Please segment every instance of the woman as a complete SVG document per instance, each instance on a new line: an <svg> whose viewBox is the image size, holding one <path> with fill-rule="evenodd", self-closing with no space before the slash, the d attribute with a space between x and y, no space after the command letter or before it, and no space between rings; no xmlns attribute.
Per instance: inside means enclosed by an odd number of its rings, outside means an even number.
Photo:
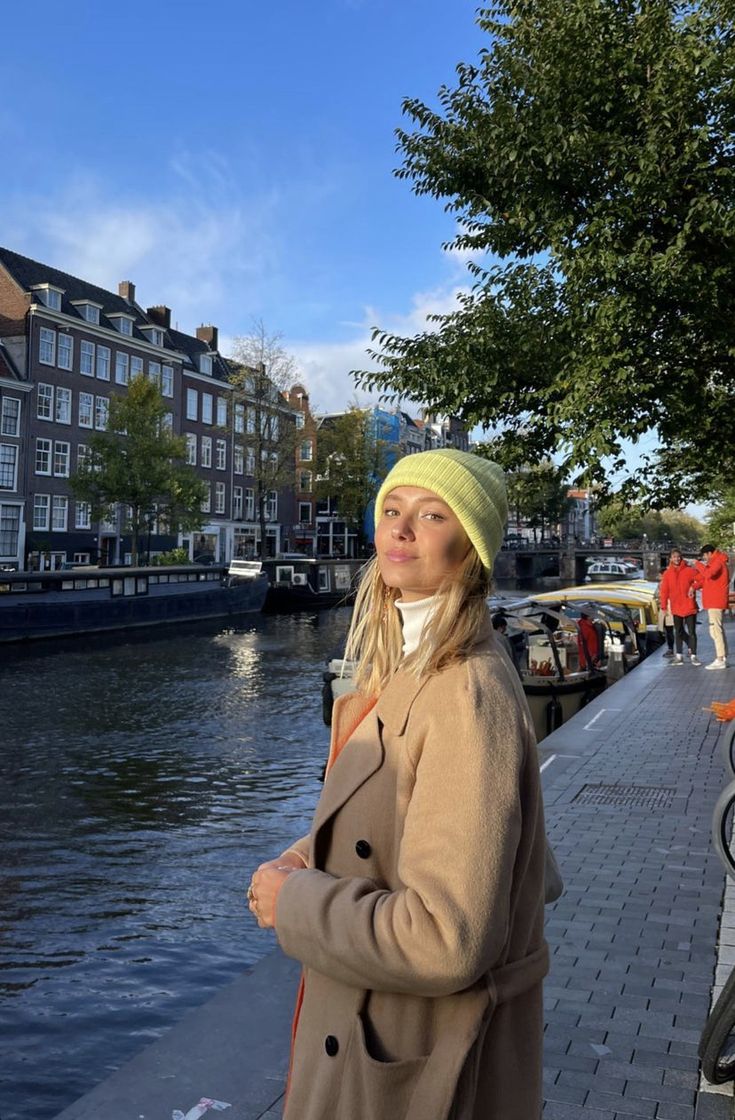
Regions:
<svg viewBox="0 0 735 1120"><path fill-rule="evenodd" d="M683 665L683 644L686 639L690 654L690 663L698 667L701 663L697 656L697 643L696 624L698 609L694 592L696 573L684 560L681 551L675 548L671 551L669 564L663 575L659 589L660 605L665 610L670 610L674 624L676 653L669 663L673 666Z"/></svg>
<svg viewBox="0 0 735 1120"><path fill-rule="evenodd" d="M346 656L359 662L356 692L335 701L328 775L309 836L255 872L249 890L250 908L263 928L273 927L285 952L304 963L304 979L296 1017L285 1118L296 1120L535 1120L541 1109L542 985L549 959L543 935L544 823L533 729L518 677L494 637L486 603L494 557L502 538L507 509L503 474L495 464L466 453L443 449L406 456L390 472L376 497L376 557L367 567L354 611Z"/></svg>

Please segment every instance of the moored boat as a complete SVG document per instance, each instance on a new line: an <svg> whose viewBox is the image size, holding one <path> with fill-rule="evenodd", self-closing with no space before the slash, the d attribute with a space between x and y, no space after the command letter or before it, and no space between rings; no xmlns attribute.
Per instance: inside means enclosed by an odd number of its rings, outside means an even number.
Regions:
<svg viewBox="0 0 735 1120"><path fill-rule="evenodd" d="M314 558L297 555L288 554L260 561L232 560L228 573L237 581L244 566L258 564L268 577L269 585L265 606L266 611L280 611L319 610L344 604L350 601L354 593L357 575L365 562L351 558Z"/></svg>
<svg viewBox="0 0 735 1120"><path fill-rule="evenodd" d="M258 612L262 610L267 592L267 579L260 571L235 583L220 566L178 566L106 568L83 567L53 572L0 572L0 642L67 636Z"/></svg>

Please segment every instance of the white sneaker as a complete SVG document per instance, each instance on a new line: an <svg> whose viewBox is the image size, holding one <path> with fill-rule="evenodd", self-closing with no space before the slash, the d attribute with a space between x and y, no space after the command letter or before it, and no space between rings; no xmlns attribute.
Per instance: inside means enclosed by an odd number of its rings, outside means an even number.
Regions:
<svg viewBox="0 0 735 1120"><path fill-rule="evenodd" d="M704 667L708 670L723 670L727 668L727 663L725 659L717 658Z"/></svg>
<svg viewBox="0 0 735 1120"><path fill-rule="evenodd" d="M679 654L675 654L669 664L671 667L683 665L683 657Z"/></svg>
<svg viewBox="0 0 735 1120"><path fill-rule="evenodd" d="M702 663L694 653L690 658L691 664L695 666L700 666Z"/></svg>

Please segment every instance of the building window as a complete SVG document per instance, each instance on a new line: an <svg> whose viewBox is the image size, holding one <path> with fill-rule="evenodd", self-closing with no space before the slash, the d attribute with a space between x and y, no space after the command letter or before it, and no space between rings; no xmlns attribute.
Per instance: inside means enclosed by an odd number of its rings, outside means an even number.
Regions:
<svg viewBox="0 0 735 1120"><path fill-rule="evenodd" d="M255 410L249 406L246 411L246 430L248 434L255 434Z"/></svg>
<svg viewBox="0 0 735 1120"><path fill-rule="evenodd" d="M217 426L224 428L227 424L227 402L225 398L219 397L217 399Z"/></svg>
<svg viewBox="0 0 735 1120"><path fill-rule="evenodd" d="M149 361L148 366L148 374L149 380L153 382L160 390L161 378L161 366L159 362L155 362Z"/></svg>
<svg viewBox="0 0 735 1120"><path fill-rule="evenodd" d="M225 514L226 491L225 482L217 482L215 485L215 512L219 514Z"/></svg>
<svg viewBox="0 0 735 1120"><path fill-rule="evenodd" d="M239 486L233 487L233 517L238 520L242 519L243 513L243 488Z"/></svg>
<svg viewBox="0 0 735 1120"><path fill-rule="evenodd" d="M77 444L77 470L82 470L87 467L91 460L90 447L85 444Z"/></svg>
<svg viewBox="0 0 735 1120"><path fill-rule="evenodd" d="M201 439L201 467L211 468L212 462L212 438L203 436Z"/></svg>
<svg viewBox="0 0 735 1120"><path fill-rule="evenodd" d="M171 434L173 433L173 426L174 418L172 412L167 412L163 414L161 424L163 430Z"/></svg>
<svg viewBox="0 0 735 1120"><path fill-rule="evenodd" d="M151 343L155 346L162 347L164 342L164 337L163 330L154 326L148 332Z"/></svg>
<svg viewBox="0 0 735 1120"><path fill-rule="evenodd" d="M95 428L99 430L106 430L108 425L109 409L109 399L106 397L101 397L97 396L95 399Z"/></svg>
<svg viewBox="0 0 735 1120"><path fill-rule="evenodd" d="M199 372L211 376L212 372L212 357L207 354L200 354L199 361Z"/></svg>
<svg viewBox="0 0 735 1120"><path fill-rule="evenodd" d="M277 520L278 514L278 495L277 491L273 490L268 492L268 495L266 509L266 519L273 521Z"/></svg>
<svg viewBox="0 0 735 1120"><path fill-rule="evenodd" d="M168 365L162 365L161 388L162 395L166 397L173 397L174 393L174 370L172 366Z"/></svg>
<svg viewBox="0 0 735 1120"><path fill-rule="evenodd" d="M87 502L76 502L75 509L75 528L80 529L91 529L91 505Z"/></svg>
<svg viewBox="0 0 735 1120"><path fill-rule="evenodd" d="M57 423L71 424L72 420L72 390L67 388L56 386L55 417Z"/></svg>
<svg viewBox="0 0 735 1120"><path fill-rule="evenodd" d="M66 496L57 495L53 495L52 500L51 531L66 531L67 527L68 507L68 500Z"/></svg>
<svg viewBox="0 0 735 1120"><path fill-rule="evenodd" d="M202 423L209 424L213 424L213 398L211 394L202 392Z"/></svg>
<svg viewBox="0 0 735 1120"><path fill-rule="evenodd" d="M46 494L36 494L34 498L33 517L33 530L49 530L50 503L50 495Z"/></svg>
<svg viewBox="0 0 735 1120"><path fill-rule="evenodd" d="M233 452L234 460L234 464L233 468L235 474L242 475L244 471L244 455L242 447L235 447Z"/></svg>
<svg viewBox="0 0 735 1120"><path fill-rule="evenodd" d="M248 487L245 491L245 514L246 520L254 521L254 490Z"/></svg>
<svg viewBox="0 0 735 1120"><path fill-rule="evenodd" d="M226 470L226 441L222 439L218 439L216 442L216 469L221 470Z"/></svg>
<svg viewBox="0 0 735 1120"><path fill-rule="evenodd" d="M60 311L61 309L62 291L48 287L44 287L35 290L37 295L45 306L51 310Z"/></svg>
<svg viewBox="0 0 735 1120"><path fill-rule="evenodd" d="M0 507L0 555L15 558L18 554L20 526L20 506L3 503Z"/></svg>
<svg viewBox="0 0 735 1120"><path fill-rule="evenodd" d="M53 420L53 406L54 390L53 386L43 383L39 383L37 389L37 419L48 420Z"/></svg>
<svg viewBox="0 0 735 1120"><path fill-rule="evenodd" d="M312 440L307 440L302 442L300 448L300 457L301 461L311 461L313 453Z"/></svg>
<svg viewBox="0 0 735 1120"><path fill-rule="evenodd" d="M299 523L310 523L312 519L312 504L309 502L299 502Z"/></svg>
<svg viewBox="0 0 735 1120"><path fill-rule="evenodd" d="M196 465L197 459L197 435L190 433L186 433L186 463L190 465Z"/></svg>
<svg viewBox="0 0 735 1120"><path fill-rule="evenodd" d="M0 490L4 490L15 491L17 483L17 467L18 449L16 445L0 444Z"/></svg>
<svg viewBox="0 0 735 1120"><path fill-rule="evenodd" d="M107 316L114 326L121 334L128 336L132 336L133 330L133 320L130 318L121 314L116 314Z"/></svg>
<svg viewBox="0 0 735 1120"><path fill-rule="evenodd" d="M117 384L126 385L129 383L129 354L117 351L115 363L115 380Z"/></svg>
<svg viewBox="0 0 735 1120"><path fill-rule="evenodd" d="M95 347L94 343L82 339L80 346L80 373L87 376L94 376L95 354Z"/></svg>
<svg viewBox="0 0 735 1120"><path fill-rule="evenodd" d="M211 483L206 483L205 497L202 502L201 508L202 512L210 513L211 507Z"/></svg>
<svg viewBox="0 0 735 1120"><path fill-rule="evenodd" d="M35 473L41 475L51 475L51 456L52 444L51 440L38 437L36 441Z"/></svg>
<svg viewBox="0 0 735 1120"><path fill-rule="evenodd" d="M312 482L313 476L311 471L301 471L299 477L299 488L301 492L311 492L312 488Z"/></svg>
<svg viewBox="0 0 735 1120"><path fill-rule="evenodd" d="M90 303L83 302L76 305L80 315L83 319L92 324L99 325L100 317L100 308Z"/></svg>
<svg viewBox="0 0 735 1120"><path fill-rule="evenodd" d="M11 397L3 397L0 401L0 435L14 437L18 437L20 433L20 416L21 404L20 399Z"/></svg>
<svg viewBox="0 0 735 1120"><path fill-rule="evenodd" d="M42 364L55 365L56 341L56 332L48 328L40 328L39 347L39 360Z"/></svg>
<svg viewBox="0 0 735 1120"><path fill-rule="evenodd" d="M94 423L94 395L90 393L80 392L78 400L78 422L79 426L87 428L92 428Z"/></svg>
<svg viewBox="0 0 735 1120"><path fill-rule="evenodd" d="M237 402L234 406L234 432L241 435L244 431L244 405Z"/></svg>
<svg viewBox="0 0 735 1120"><path fill-rule="evenodd" d="M295 415L295 425L296 429L303 429L305 425L305 415L301 412L297 412Z"/></svg>
<svg viewBox="0 0 735 1120"><path fill-rule="evenodd" d="M69 473L70 453L70 444L65 441L56 441L54 447L53 474L58 477L68 477Z"/></svg>
<svg viewBox="0 0 735 1120"><path fill-rule="evenodd" d="M198 395L197 390L191 388L187 388L186 393L186 418L190 420L198 420Z"/></svg>
<svg viewBox="0 0 735 1120"><path fill-rule="evenodd" d="M111 357L111 351L109 347L97 345L97 355L96 370L97 378L106 381L110 381Z"/></svg>
<svg viewBox="0 0 735 1120"><path fill-rule="evenodd" d="M255 456L254 449L249 446L246 450L246 455L245 472L249 475L254 475L255 471Z"/></svg>
<svg viewBox="0 0 735 1120"><path fill-rule="evenodd" d="M142 375L144 366L144 363L142 358L135 356L131 356L130 363L130 373L131 379Z"/></svg>
<svg viewBox="0 0 735 1120"><path fill-rule="evenodd" d="M71 335L63 333L58 334L58 367L67 370L72 370L73 366L73 339Z"/></svg>

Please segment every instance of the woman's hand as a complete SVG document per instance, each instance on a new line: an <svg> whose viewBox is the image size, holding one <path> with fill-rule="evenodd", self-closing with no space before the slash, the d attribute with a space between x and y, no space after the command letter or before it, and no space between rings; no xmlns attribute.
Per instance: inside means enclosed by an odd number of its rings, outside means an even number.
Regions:
<svg viewBox="0 0 735 1120"><path fill-rule="evenodd" d="M276 903L279 891L289 874L306 866L300 855L293 851L288 851L278 858L261 864L254 874L247 892L249 909L257 919L260 928L274 928L275 922Z"/></svg>

